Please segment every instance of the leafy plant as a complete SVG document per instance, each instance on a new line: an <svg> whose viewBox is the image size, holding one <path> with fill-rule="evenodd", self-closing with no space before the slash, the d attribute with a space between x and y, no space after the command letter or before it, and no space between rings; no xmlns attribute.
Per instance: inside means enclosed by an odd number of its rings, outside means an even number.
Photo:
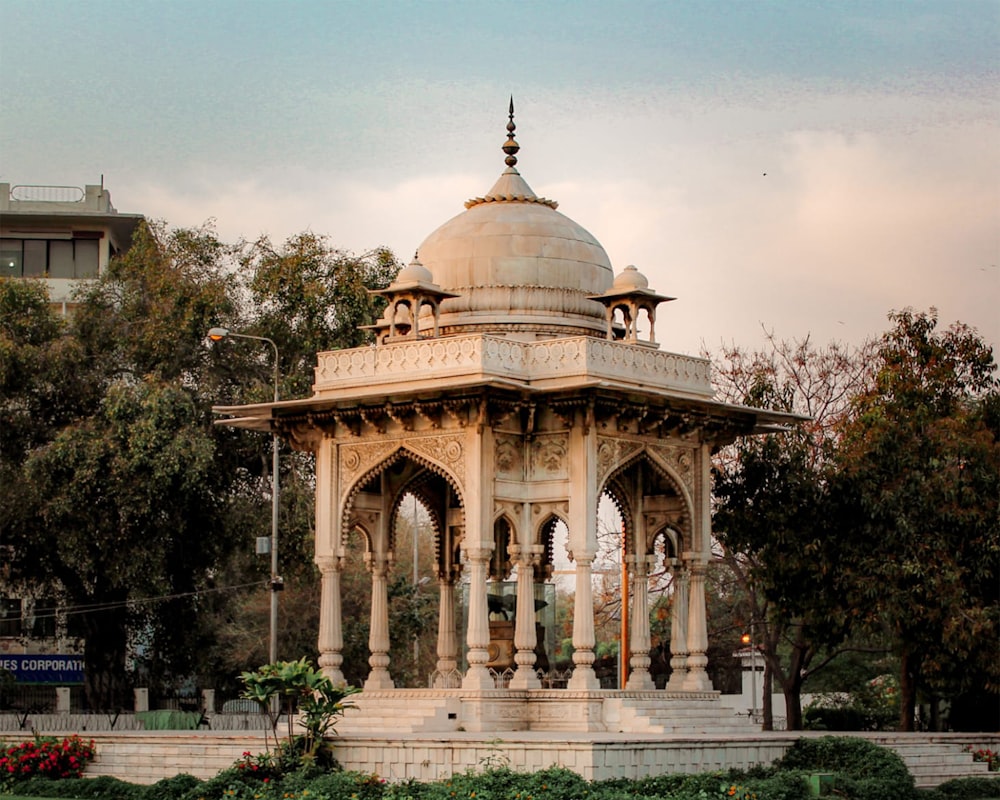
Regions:
<svg viewBox="0 0 1000 800"><path fill-rule="evenodd" d="M974 762L984 762L988 764L988 770L992 772L1000 771L1000 753L991 750L986 748L973 749L972 745L967 745L966 750L972 754Z"/></svg>
<svg viewBox="0 0 1000 800"><path fill-rule="evenodd" d="M353 687L337 686L326 675L313 667L304 657L297 661L278 662L262 666L257 670L240 674L245 687L242 697L255 701L269 716L278 757L277 767L282 773L304 762L332 766L332 754L325 742L325 737L333 733L336 720L350 704L344 699L360 691ZM287 735L283 744L278 741L278 726L281 712L287 716ZM297 709L306 733L296 737L293 731L293 720ZM277 704L277 711L271 706Z"/></svg>

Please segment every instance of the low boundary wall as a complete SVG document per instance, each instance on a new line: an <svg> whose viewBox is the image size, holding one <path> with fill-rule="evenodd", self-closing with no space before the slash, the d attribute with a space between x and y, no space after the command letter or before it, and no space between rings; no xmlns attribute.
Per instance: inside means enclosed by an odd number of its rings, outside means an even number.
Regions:
<svg viewBox="0 0 1000 800"><path fill-rule="evenodd" d="M824 735L816 733L784 732L715 736L668 736L625 734L563 734L556 736L548 732L514 732L498 738L485 734L463 732L437 735L422 734L353 736L335 739L335 755L346 769L375 773L390 780L446 778L463 771L506 765L516 770L531 771L550 766L563 766L590 780L617 777L637 778L649 775L699 772L772 763L801 735ZM88 776L109 775L137 783L149 783L184 772L205 779L232 765L245 752L262 753L265 747L263 734L212 731L164 732L125 731L81 735L94 740L98 757L86 772ZM1000 734L857 734L886 746L928 744L956 750L968 744L1000 749ZM32 738L28 732L0 735L5 743ZM929 774L922 785L935 785L934 776ZM969 774L975 773L968 755Z"/></svg>

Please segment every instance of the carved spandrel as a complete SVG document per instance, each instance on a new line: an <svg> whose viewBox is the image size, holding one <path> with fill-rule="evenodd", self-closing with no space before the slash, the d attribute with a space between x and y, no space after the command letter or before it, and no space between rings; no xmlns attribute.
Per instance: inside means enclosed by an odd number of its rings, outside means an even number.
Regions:
<svg viewBox="0 0 1000 800"><path fill-rule="evenodd" d="M630 440L604 436L598 436L597 450L598 462L598 473L599 483L603 484L607 477L612 471L626 462L643 449L644 445L640 442Z"/></svg>
<svg viewBox="0 0 1000 800"><path fill-rule="evenodd" d="M405 446L414 452L425 456L445 466L464 484L465 472L465 459L464 436L460 434L449 435L444 434L436 436L408 438L405 442Z"/></svg>
<svg viewBox="0 0 1000 800"><path fill-rule="evenodd" d="M663 463L667 465L674 474L678 477L689 492L694 493L694 457L693 452L690 448L666 445L650 445L648 450Z"/></svg>
<svg viewBox="0 0 1000 800"><path fill-rule="evenodd" d="M343 444L338 447L339 464L341 488L341 493L355 481L357 477L375 466L395 450L400 445L396 442L369 442L354 444Z"/></svg>

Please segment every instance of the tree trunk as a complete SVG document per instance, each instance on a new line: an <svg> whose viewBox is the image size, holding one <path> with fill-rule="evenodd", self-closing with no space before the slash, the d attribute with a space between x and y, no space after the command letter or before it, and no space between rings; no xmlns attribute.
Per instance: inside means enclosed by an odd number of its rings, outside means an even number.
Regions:
<svg viewBox="0 0 1000 800"><path fill-rule="evenodd" d="M786 730L802 730L803 726L801 700L801 692L804 679L803 675L807 666L812 661L812 652L805 640L803 625L799 624L797 630L796 639L790 655L787 679L782 682L782 686L786 708Z"/></svg>
<svg viewBox="0 0 1000 800"><path fill-rule="evenodd" d="M773 731L773 672L769 660L765 659L762 686L762 698L763 720L762 730L767 731Z"/></svg>
<svg viewBox="0 0 1000 800"><path fill-rule="evenodd" d="M915 731L915 711L919 662L905 649L901 657L900 682L900 717L899 726L901 731L910 732Z"/></svg>
<svg viewBox="0 0 1000 800"><path fill-rule="evenodd" d="M123 605L106 610L85 614L82 627L86 637L84 647L84 690L87 707L92 711L109 711L130 708L129 689L125 668L127 637L126 610ZM109 602L121 602L122 598Z"/></svg>

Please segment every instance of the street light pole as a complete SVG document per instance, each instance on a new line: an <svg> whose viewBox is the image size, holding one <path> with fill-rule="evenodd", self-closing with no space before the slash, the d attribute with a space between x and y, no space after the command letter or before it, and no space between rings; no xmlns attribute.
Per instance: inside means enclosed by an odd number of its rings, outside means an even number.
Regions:
<svg viewBox="0 0 1000 800"><path fill-rule="evenodd" d="M280 500L279 477L279 437L275 429L272 435L272 510L270 551L271 559L271 573L269 585L271 593L270 608L269 663L274 664L277 660L278 604L278 593L283 587L283 582L278 573L278 531ZM215 343L229 337L263 341L270 344L274 354L273 395L275 404L279 401L279 353L276 343L269 338L237 333L221 327L214 327L208 331L208 338Z"/></svg>
<svg viewBox="0 0 1000 800"><path fill-rule="evenodd" d="M756 699L757 695L756 686L756 645L754 641L753 630L753 624L751 621L749 632L742 635L741 640L742 644L749 646L750 650L751 682L751 708L749 714L751 721L755 718L756 712Z"/></svg>

